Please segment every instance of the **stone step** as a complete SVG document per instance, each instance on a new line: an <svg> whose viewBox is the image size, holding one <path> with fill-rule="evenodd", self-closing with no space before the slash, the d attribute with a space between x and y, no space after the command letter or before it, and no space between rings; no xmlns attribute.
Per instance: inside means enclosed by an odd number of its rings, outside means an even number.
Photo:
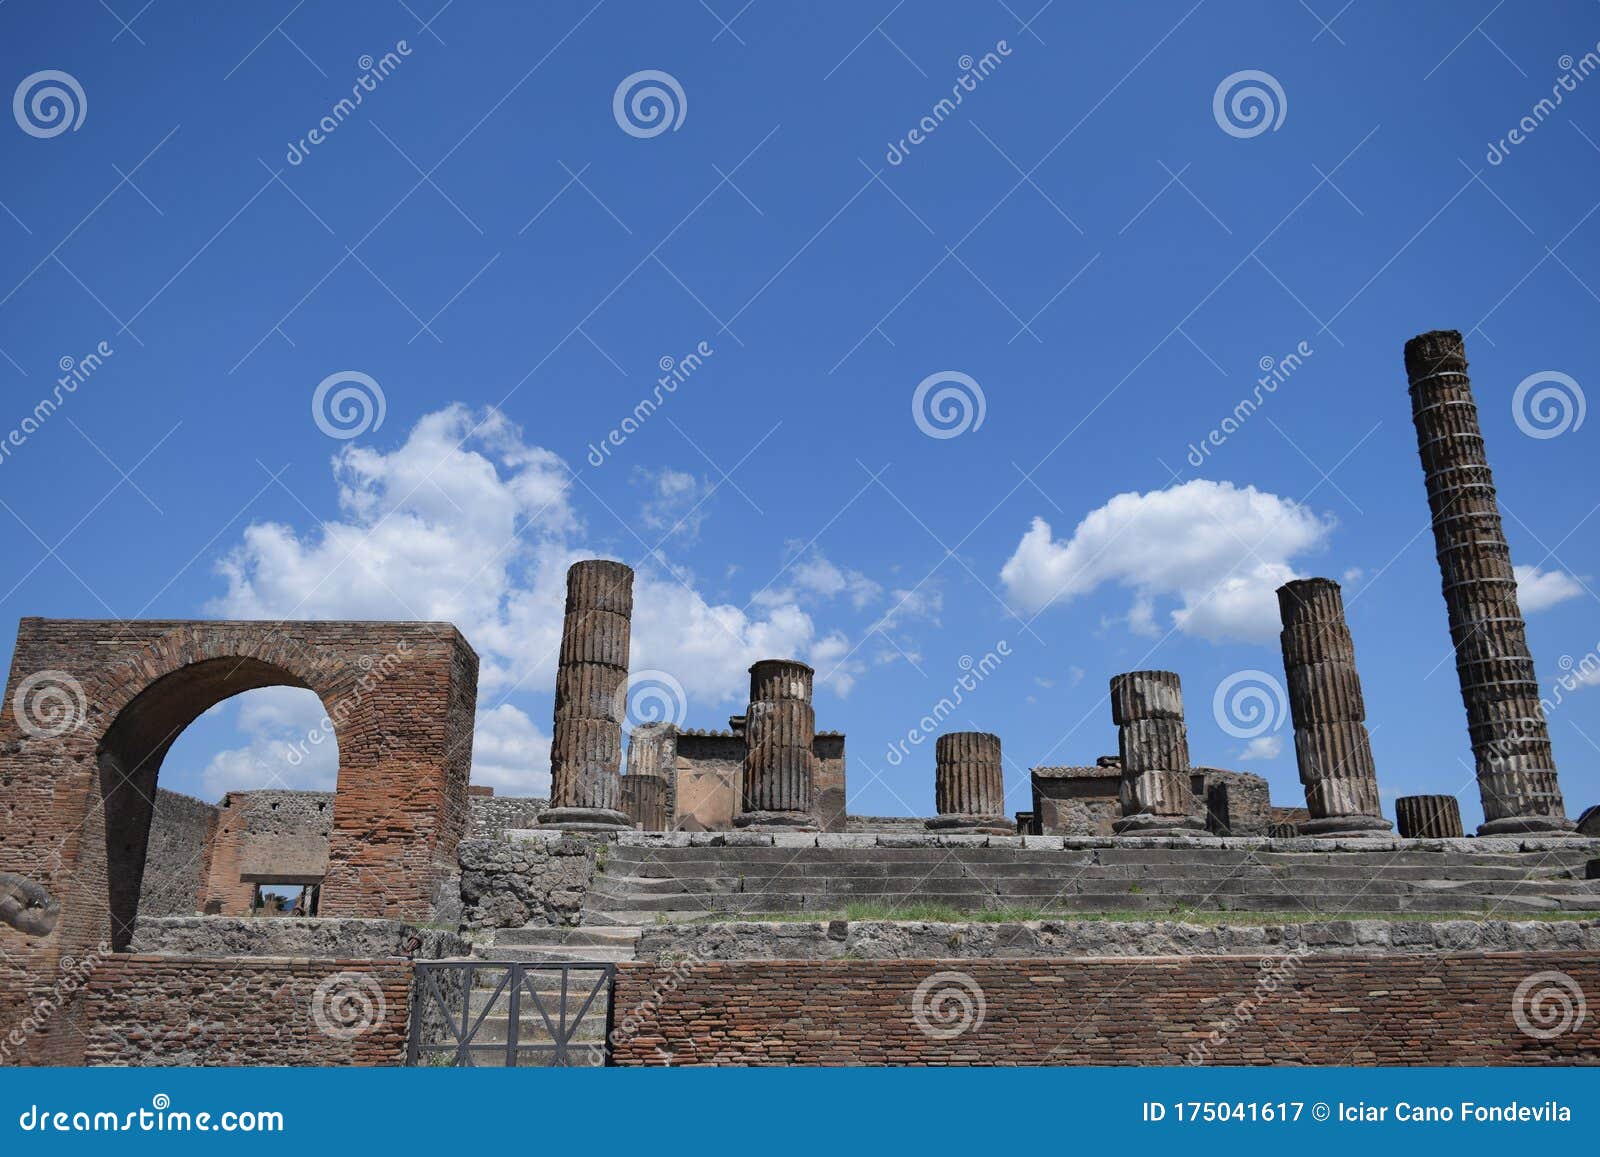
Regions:
<svg viewBox="0 0 1600 1157"><path fill-rule="evenodd" d="M494 936L494 947L515 946L544 946L576 948L586 946L630 946L638 942L639 928L622 926L536 927L499 929Z"/></svg>
<svg viewBox="0 0 1600 1157"><path fill-rule="evenodd" d="M635 947L577 945L572 947L508 945L483 947L482 951L486 959L520 962L547 963L581 963L630 961L635 959Z"/></svg>

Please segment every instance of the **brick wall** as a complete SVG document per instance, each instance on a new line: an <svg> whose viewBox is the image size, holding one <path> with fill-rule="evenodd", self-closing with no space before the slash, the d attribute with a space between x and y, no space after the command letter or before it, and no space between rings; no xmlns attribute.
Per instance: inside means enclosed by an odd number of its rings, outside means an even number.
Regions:
<svg viewBox="0 0 1600 1157"><path fill-rule="evenodd" d="M396 1065L404 1062L412 967L407 960L330 960L214 958L116 954L100 965L89 980L80 1025L87 1034L86 1063L106 1065Z"/></svg>
<svg viewBox="0 0 1600 1157"><path fill-rule="evenodd" d="M1194 1049L1210 1064L1600 1064L1600 1019L1592 1010L1568 1032L1542 1041L1518 1029L1512 1007L1519 983L1539 973L1560 972L1581 987L1591 1005L1600 1002L1600 961L1585 953L1541 952L1400 957L1340 956L1035 960L736 962L687 965L620 964L615 1001L616 1063L625 1065L690 1064L1040 1064L1173 1065L1193 1063Z"/></svg>
<svg viewBox="0 0 1600 1157"><path fill-rule="evenodd" d="M137 913L143 916L172 916L189 915L201 911L203 886L210 869L210 844L218 819L218 809L202 801L183 794L157 789Z"/></svg>

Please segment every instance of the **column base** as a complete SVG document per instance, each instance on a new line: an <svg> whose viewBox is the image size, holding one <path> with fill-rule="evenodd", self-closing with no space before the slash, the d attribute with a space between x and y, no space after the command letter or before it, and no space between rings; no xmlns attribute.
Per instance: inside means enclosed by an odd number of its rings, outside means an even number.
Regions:
<svg viewBox="0 0 1600 1157"><path fill-rule="evenodd" d="M1392 823L1383 817L1355 815L1326 817L1305 821L1298 825L1300 836L1315 838L1384 838L1393 836L1394 830Z"/></svg>
<svg viewBox="0 0 1600 1157"><path fill-rule="evenodd" d="M761 832L795 832L820 830L817 818L809 812L797 811L746 811L733 818L733 825L742 830Z"/></svg>
<svg viewBox="0 0 1600 1157"><path fill-rule="evenodd" d="M572 807L556 807L539 814L539 828L579 832L606 833L633 829L633 820L623 812L602 808Z"/></svg>
<svg viewBox="0 0 1600 1157"><path fill-rule="evenodd" d="M1149 813L1137 813L1121 817L1112 823L1113 834L1124 836L1198 836L1206 834L1206 830L1198 820L1185 816L1160 816Z"/></svg>
<svg viewBox="0 0 1600 1157"><path fill-rule="evenodd" d="M1578 836L1576 823L1564 817L1536 816L1510 817L1486 822L1477 829L1478 837L1489 837L1519 835L1535 835L1547 837Z"/></svg>
<svg viewBox="0 0 1600 1157"><path fill-rule="evenodd" d="M980 834L1017 835L1015 822L1008 823L1004 817L963 814L947 814L927 819L924 826L930 831L957 834Z"/></svg>

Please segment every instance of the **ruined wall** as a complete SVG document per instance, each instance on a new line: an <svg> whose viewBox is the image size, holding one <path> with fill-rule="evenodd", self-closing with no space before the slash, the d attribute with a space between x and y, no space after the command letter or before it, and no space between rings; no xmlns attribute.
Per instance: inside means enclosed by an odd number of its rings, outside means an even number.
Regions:
<svg viewBox="0 0 1600 1157"><path fill-rule="evenodd" d="M218 820L211 848L210 867L201 906L201 912L232 916L249 914L256 884L319 882L327 873L330 840L334 821L334 793L301 791L268 790L227 793L217 808Z"/></svg>
<svg viewBox="0 0 1600 1157"><path fill-rule="evenodd" d="M12 1026L16 1008L46 994L63 958L82 959L103 942L119 948L131 937L148 845L158 769L172 740L208 707L249 689L286 684L313 690L325 706L339 753L338 798L322 903L323 914L400 917L453 923L460 896L455 847L465 828L478 659L450 624L365 622L99 621L24 618L19 624L5 699L17 708L0 713L0 781L7 785L0 834L0 872L14 872L58 902L59 917L48 930L25 932L0 923L0 1031ZM41 1058L68 1064L82 1055L82 1041L59 1016L35 1048Z"/></svg>
<svg viewBox="0 0 1600 1157"><path fill-rule="evenodd" d="M625 1030L631 1023L624 1011L657 1001L654 1012L633 1017L630 1031L618 1033L617 1065L858 1065L859 1064L1239 1065L1600 1064L1600 1018L1589 1016L1568 1031L1544 1040L1523 1032L1513 1018L1514 994L1526 978L1541 972L1562 972L1588 992L1600 991L1600 963L1588 952L1373 956L1158 957L1139 960L969 960L619 964L615 1006Z"/></svg>
<svg viewBox="0 0 1600 1157"><path fill-rule="evenodd" d="M218 808L193 797L157 788L143 878L138 904L139 914L151 916L181 916L200 912L202 892L210 869L210 842L217 826Z"/></svg>
<svg viewBox="0 0 1600 1157"><path fill-rule="evenodd" d="M396 1065L404 1062L411 979L409 960L234 959L116 954L105 961L89 979L84 1012L87 1063L97 1065L340 1065Z"/></svg>
<svg viewBox="0 0 1600 1157"><path fill-rule="evenodd" d="M474 795L469 799L470 821L470 835L475 838L491 837L506 831L531 829L538 826L538 815L549 808L549 799L541 797L523 797Z"/></svg>
<svg viewBox="0 0 1600 1157"><path fill-rule="evenodd" d="M743 736L729 731L680 731L677 740L675 790L676 813L670 821L676 831L723 831L731 829L733 819L740 811L745 742Z"/></svg>
<svg viewBox="0 0 1600 1157"><path fill-rule="evenodd" d="M847 792L846 773L845 736L840 731L817 732L812 746L817 760L816 777L813 786L813 809L820 830L826 832L841 832L846 830Z"/></svg>
<svg viewBox="0 0 1600 1157"><path fill-rule="evenodd" d="M1111 835L1113 822L1122 815L1120 767L1112 762L1094 766L1039 767L1032 769L1033 809L1036 829L1042 834L1075 835ZM1254 774L1208 767L1194 767L1190 774L1191 797L1188 814L1202 823L1211 835L1267 835L1274 813L1266 780Z"/></svg>
<svg viewBox="0 0 1600 1157"><path fill-rule="evenodd" d="M514 842L500 839L467 839L460 844L461 884L461 926L465 931L523 926L528 924L575 925L596 870L597 843L577 837L565 837L557 831L541 831Z"/></svg>

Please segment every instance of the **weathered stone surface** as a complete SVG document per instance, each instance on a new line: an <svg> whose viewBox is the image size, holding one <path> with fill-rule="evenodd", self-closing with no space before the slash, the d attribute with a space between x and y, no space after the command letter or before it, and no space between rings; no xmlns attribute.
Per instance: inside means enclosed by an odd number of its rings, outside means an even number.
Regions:
<svg viewBox="0 0 1600 1157"><path fill-rule="evenodd" d="M732 922L713 924L669 924L646 928L638 945L638 959L666 962L684 960L959 959L966 958L1146 957L1254 955L1285 950L1312 955L1353 953L1379 955L1451 952L1600 951L1600 920L1568 921L1465 920L1447 921L1394 921L1365 919L1298 921L1269 924L1214 925L1162 920L985 922L846 921L843 939L826 922Z"/></svg>
<svg viewBox="0 0 1600 1157"><path fill-rule="evenodd" d="M750 667L750 700L744 721L746 748L743 768L741 813L735 820L736 826L756 828L791 827L816 827L817 821L812 812L812 793L818 763L814 748L815 716L810 700L815 672L809 666L794 660L761 660Z"/></svg>
<svg viewBox="0 0 1600 1157"><path fill-rule="evenodd" d="M1516 580L1504 534L1469 378L1461 333L1433 330L1407 342L1404 354L1418 442L1463 699L1473 723L1472 742L1485 818L1482 835L1571 831L1549 747L1548 730L1538 703L1539 688L1517 599ZM1514 698L1531 707L1518 722L1495 722L1490 704Z"/></svg>
<svg viewBox="0 0 1600 1157"><path fill-rule="evenodd" d="M1423 839L1450 839L1463 837L1463 827L1458 800L1453 795L1419 795L1396 798L1395 807L1399 834L1402 838Z"/></svg>
<svg viewBox="0 0 1600 1157"><path fill-rule="evenodd" d="M401 920L346 918L262 918L217 916L139 917L129 951L146 954L219 957L231 956L342 959L406 956L429 959L462 955L470 947L456 932L413 925Z"/></svg>
<svg viewBox="0 0 1600 1157"><path fill-rule="evenodd" d="M598 843L578 836L556 834L556 840L505 841L484 839L467 839L460 844L462 928L468 932L481 929L517 927L529 924L575 925L595 873Z"/></svg>
<svg viewBox="0 0 1600 1157"><path fill-rule="evenodd" d="M547 826L578 831L630 827L629 817L621 811L622 708L629 662L633 571L623 564L608 560L583 560L568 570L566 610L558 664L557 693L551 749L551 808L540 819Z"/></svg>
<svg viewBox="0 0 1600 1157"><path fill-rule="evenodd" d="M1001 741L997 735L980 732L955 732L938 736L935 747L935 793L938 816L926 822L930 830L988 832L1003 834L1015 831L1004 815L1004 792Z"/></svg>
<svg viewBox="0 0 1600 1157"><path fill-rule="evenodd" d="M53 930L60 913L60 904L44 886L26 877L10 872L0 872L0 920L23 933L36 936L47 935Z"/></svg>
<svg viewBox="0 0 1600 1157"><path fill-rule="evenodd" d="M1166 671L1137 671L1112 676L1110 686L1113 720L1118 725L1123 815L1111 825L1117 835L1174 834L1201 830L1201 826L1189 813L1192 791L1186 731L1183 719L1181 685L1177 673Z"/></svg>

